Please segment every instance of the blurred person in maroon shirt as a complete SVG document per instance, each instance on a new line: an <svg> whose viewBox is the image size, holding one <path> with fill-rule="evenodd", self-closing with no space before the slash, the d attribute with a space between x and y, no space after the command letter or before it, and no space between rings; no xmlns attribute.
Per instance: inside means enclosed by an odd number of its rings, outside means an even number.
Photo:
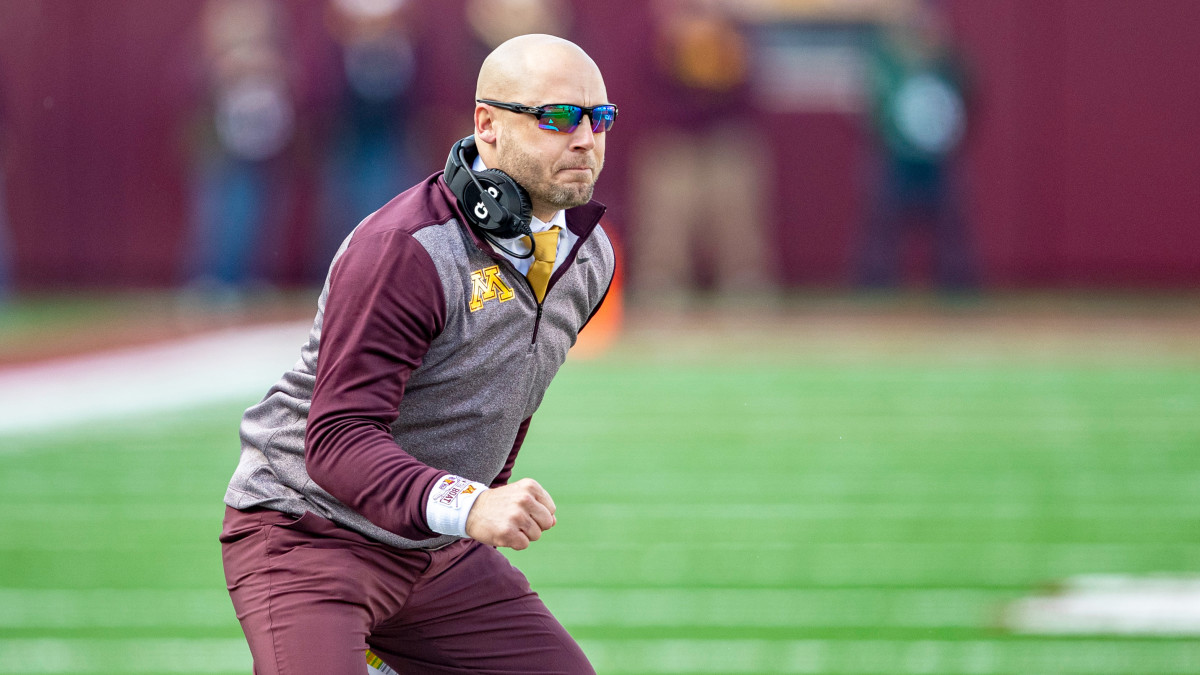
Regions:
<svg viewBox="0 0 1200 675"><path fill-rule="evenodd" d="M0 306L8 300L12 291L12 247L9 230L6 195L7 151L9 125L6 111L5 88L0 80Z"/></svg>
<svg viewBox="0 0 1200 675"><path fill-rule="evenodd" d="M572 14L568 0L442 0L427 2L409 0L403 10L411 30L415 59L412 81L409 120L410 130L409 147L413 164L421 175L440 169L445 160L445 149L471 131L461 115L462 92L474 87L479 65L490 51L507 39L523 34L542 33L571 39Z"/></svg>
<svg viewBox="0 0 1200 675"><path fill-rule="evenodd" d="M646 101L646 117L654 120L653 130L635 151L632 173L633 210L630 231L630 289L637 300L665 305L686 304L706 276L717 295L741 300L774 291L774 276L766 242L766 216L770 199L766 167L769 160L762 138L748 120L751 49L744 31L729 5L718 0L655 0L652 6L654 65L646 71L655 80L648 89L655 97Z"/></svg>
<svg viewBox="0 0 1200 675"><path fill-rule="evenodd" d="M566 37L572 21L572 14L568 3L563 0L467 0L464 9L468 25L485 48L484 52L489 52L507 40L519 35L540 33Z"/></svg>

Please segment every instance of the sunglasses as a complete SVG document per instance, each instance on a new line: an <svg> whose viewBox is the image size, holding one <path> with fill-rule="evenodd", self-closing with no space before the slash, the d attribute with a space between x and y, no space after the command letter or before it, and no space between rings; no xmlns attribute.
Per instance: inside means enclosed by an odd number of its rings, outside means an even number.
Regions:
<svg viewBox="0 0 1200 675"><path fill-rule="evenodd" d="M477 99L477 102L507 110L536 116L539 128L564 133L571 133L575 131L586 114L591 121L591 129L593 133L605 132L611 129L617 116L617 107L611 104L607 104L590 107L584 107L567 104L550 104L537 107L508 102L503 102L485 99Z"/></svg>

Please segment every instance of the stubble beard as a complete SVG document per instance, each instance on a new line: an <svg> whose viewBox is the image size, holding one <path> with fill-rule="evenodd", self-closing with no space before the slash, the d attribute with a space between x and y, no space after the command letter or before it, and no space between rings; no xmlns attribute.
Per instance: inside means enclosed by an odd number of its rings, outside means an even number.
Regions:
<svg viewBox="0 0 1200 675"><path fill-rule="evenodd" d="M505 156L506 172L528 192L535 206L540 202L548 205L556 210L572 208L590 202L594 191L594 180L583 182L555 183L551 179L543 178L544 168L534 157L526 153L518 146L511 146ZM594 167L595 175L598 175L600 167Z"/></svg>

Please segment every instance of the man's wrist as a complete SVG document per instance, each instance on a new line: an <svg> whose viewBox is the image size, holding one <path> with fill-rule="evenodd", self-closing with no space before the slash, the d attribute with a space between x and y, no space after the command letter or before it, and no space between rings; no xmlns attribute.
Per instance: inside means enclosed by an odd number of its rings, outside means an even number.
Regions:
<svg viewBox="0 0 1200 675"><path fill-rule="evenodd" d="M456 475L448 474L439 479L430 493L426 507L426 517L429 528L437 533L466 537L466 524L469 513L475 501L482 492L489 488L485 485Z"/></svg>

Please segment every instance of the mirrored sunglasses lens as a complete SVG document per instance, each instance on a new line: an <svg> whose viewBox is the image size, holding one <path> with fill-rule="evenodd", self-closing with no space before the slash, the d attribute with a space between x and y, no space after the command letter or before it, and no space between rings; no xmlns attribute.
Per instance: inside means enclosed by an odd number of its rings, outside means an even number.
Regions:
<svg viewBox="0 0 1200 675"><path fill-rule="evenodd" d="M574 131L582 118L582 110L575 106L545 106L538 121L540 128L568 133Z"/></svg>
<svg viewBox="0 0 1200 675"><path fill-rule="evenodd" d="M607 131L611 129L615 120L616 113L614 107L610 106L601 106L594 109L591 114L592 122L592 132L597 133Z"/></svg>

